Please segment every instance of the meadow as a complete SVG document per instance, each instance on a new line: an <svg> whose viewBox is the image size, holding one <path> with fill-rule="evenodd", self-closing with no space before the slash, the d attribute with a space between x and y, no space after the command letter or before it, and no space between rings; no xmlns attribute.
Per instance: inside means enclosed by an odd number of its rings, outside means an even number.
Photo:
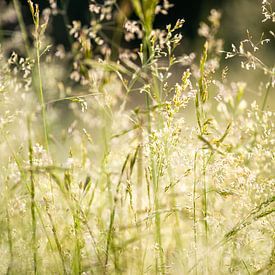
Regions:
<svg viewBox="0 0 275 275"><path fill-rule="evenodd" d="M197 31L203 42L198 52L178 53L184 41L181 31L185 23L183 18L163 29L154 29L154 21L157 16L167 14L173 2L153 0L133 0L129 1L137 20L130 19L130 14L114 0L100 2L90 1L90 25L83 25L78 21L69 22L64 6L54 0L49 0L49 8L42 10L30 0L26 0L32 20L31 27L24 21L19 0L14 0L9 4L0 4L0 24L6 20L15 20L18 24L18 32L0 32L0 274L227 274L275 274L275 154L275 122L274 101L275 73L274 60L264 58L263 54L275 41L272 29L256 40L249 30L246 37L225 50L220 32L221 12L213 9ZM47 32L51 27L52 18L60 14L68 26L67 33L70 49L52 43ZM269 24L274 28L275 16L271 0L261 0L258 6L261 21L256 24ZM224 66L224 61L239 63L238 75L243 81L230 78L230 65ZM247 74L255 78L252 86L256 98L250 98L251 83L244 82ZM140 41L138 49L123 47L127 41ZM106 34L103 29L112 30L112 36Z"/></svg>

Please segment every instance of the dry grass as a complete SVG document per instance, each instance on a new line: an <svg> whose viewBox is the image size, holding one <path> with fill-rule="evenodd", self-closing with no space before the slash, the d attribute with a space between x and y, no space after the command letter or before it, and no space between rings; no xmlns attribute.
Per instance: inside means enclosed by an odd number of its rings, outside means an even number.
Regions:
<svg viewBox="0 0 275 275"><path fill-rule="evenodd" d="M41 14L38 7L28 0L34 23L32 47L29 41L29 32L20 13L20 2L13 0L14 9L1 3L4 12L14 14L19 22L21 34L2 41L0 56L0 156L0 191L0 249L1 253L0 274L221 274L273 274L275 251L274 228L274 173L275 169L274 146L275 142L274 121L275 113L267 108L267 104L274 96L274 67L258 57L258 53L274 36L273 32L256 43L251 36L223 54L223 41L218 36L221 14L212 9L207 23L202 23L199 32L205 42L201 53L177 56L174 51L182 42L180 30L185 20L178 20L175 26L168 25L166 30L153 30L153 22L157 12L166 13L169 8L168 2L131 0L133 7L139 21L131 21L123 17L123 12L114 1L105 1L104 6L91 1L90 9L92 20L90 26L83 26L78 22L72 22L69 30L71 50L66 52L61 46L51 47L46 29L53 16L60 13L68 20L65 13L50 0L51 7ZM230 82L227 76L229 68L221 68L221 60L241 56L243 69L262 73L262 82L258 92L262 93L261 102L245 100L247 84L243 82ZM116 19L124 27L125 40L141 39L140 51L117 48L101 31ZM275 22L271 2L262 1L263 21ZM16 41L13 53L7 58L11 41ZM119 42L122 37L117 30L112 41ZM181 78L177 80L172 73L180 70Z"/></svg>

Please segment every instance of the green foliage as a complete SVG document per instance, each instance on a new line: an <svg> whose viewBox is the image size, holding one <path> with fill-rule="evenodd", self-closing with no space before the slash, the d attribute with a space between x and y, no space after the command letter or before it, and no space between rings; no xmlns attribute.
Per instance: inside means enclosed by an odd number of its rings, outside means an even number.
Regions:
<svg viewBox="0 0 275 275"><path fill-rule="evenodd" d="M153 22L158 13L166 14L171 5L168 1L134 0L120 4L113 0L99 4L94 0L90 2L91 23L87 27L76 21L67 26L72 48L67 51L60 45L52 47L47 28L54 16L61 15L67 23L66 12L53 0L49 1L51 8L40 14L39 7L28 0L34 26L30 29L24 24L19 1L13 0L14 7L2 4L3 14L13 11L20 25L19 39L10 52L11 41L7 38L1 41L0 56L0 249L1 255L0 274L233 274L273 274L275 246L274 237L274 175L275 165L274 146L275 140L274 123L275 113L266 106L274 91L274 69L258 57L259 48L268 43L268 39L262 36L259 43L254 43L250 34L239 46L232 45L232 51L223 51L223 41L218 37L221 13L215 10L210 11L209 22L200 24L199 34L205 39L200 53L180 56L176 52L182 41L181 29L184 23L183 18L162 30L153 28ZM222 68L223 52L227 58L241 57L241 66L252 74L257 69L261 74L260 101L251 101L247 96L251 83L233 82L227 77L231 67ZM104 31L117 21L123 27L125 42L135 39L142 41L139 50L125 49L109 40ZM263 22L275 21L270 1L262 1ZM134 11L140 20L136 21L125 18ZM115 42L119 43L119 35L115 34ZM33 48L28 38L32 37Z"/></svg>

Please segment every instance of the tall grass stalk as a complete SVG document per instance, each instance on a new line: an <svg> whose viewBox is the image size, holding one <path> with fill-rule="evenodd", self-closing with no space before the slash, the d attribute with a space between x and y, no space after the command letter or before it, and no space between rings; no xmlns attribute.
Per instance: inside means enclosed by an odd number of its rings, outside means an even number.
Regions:
<svg viewBox="0 0 275 275"><path fill-rule="evenodd" d="M38 44L39 45L40 43L38 39L36 49L37 67L38 71L39 87L40 97L40 101L42 112L43 125L44 133L45 147L47 151L49 151L48 134L48 130L46 114L46 108L44 100L43 86L42 81L41 71L40 60L40 52Z"/></svg>
<svg viewBox="0 0 275 275"><path fill-rule="evenodd" d="M32 193L31 187L28 183L29 179L28 178L28 171L31 175L32 172L32 177L34 177L34 172L35 170L33 166L31 169L31 167L27 170L24 169L23 165L22 160L18 158L16 154L9 141L4 133L2 133L11 152L12 156L15 161L18 168L21 174L21 179L25 184L27 191L31 198L33 196ZM35 200L31 201L31 202L35 208L34 210L34 214L37 213L39 220L41 224L48 243L51 250L52 251L53 251L53 247L52 242L46 228L40 209ZM31 118L29 117L27 121L27 126L29 134L29 138L31 138L31 133L30 134L31 128ZM29 155L29 163L30 161L30 153ZM54 261L56 262L56 260L54 257ZM29 144L28 143L28 148L29 148ZM32 211L31 209L31 213L33 213ZM31 139L29 140L32 141ZM28 150L29 153L29 149Z"/></svg>
<svg viewBox="0 0 275 275"><path fill-rule="evenodd" d="M31 12L33 21L35 28L34 38L35 38L36 59L37 65L37 74L39 86L39 92L40 104L42 115L43 127L44 137L45 147L48 153L49 152L48 133L48 129L46 113L46 104L45 106L43 87L42 81L41 66L40 62L41 52L41 36L45 31L46 25L47 27L47 22L43 23L45 24L40 24L40 17L39 8L37 4L35 6L31 0L28 0L29 7Z"/></svg>
<svg viewBox="0 0 275 275"><path fill-rule="evenodd" d="M10 221L10 216L9 211L7 208L6 210L7 226L8 240L10 256L10 260L9 265L7 271L7 275L12 274L12 271L14 263L14 253L13 242L12 229Z"/></svg>
<svg viewBox="0 0 275 275"><path fill-rule="evenodd" d="M152 151L150 153L150 164L154 197L154 210L156 211L155 220L155 225L156 251L157 255L156 260L156 271L162 273L160 274L165 274L165 266L164 253L162 245L161 226L161 221L159 211L159 199L160 195L159 190L158 163L159 160L156 161L155 157ZM142 45L143 53L143 62L147 62L151 57L153 53L150 38L154 19L155 13L155 9L158 3L158 0L151 1L143 0L141 5L139 1L134 1L134 7L137 14L140 18L142 20L145 33ZM149 136L149 142L151 142L152 125L151 120L151 99L149 93L145 93L145 99L147 110L147 128ZM158 88L156 84L156 80L155 76L151 76L153 80L153 86L152 84L154 90L152 94L158 95L159 93ZM159 96L156 97L159 98Z"/></svg>
<svg viewBox="0 0 275 275"><path fill-rule="evenodd" d="M193 233L194 243L195 261L195 273L196 275L198 271L197 268L197 250L198 246L197 241L197 212L196 210L197 206L196 202L197 198L197 162L198 152L195 152L194 159L194 166L193 168L194 172L193 191Z"/></svg>
<svg viewBox="0 0 275 275"><path fill-rule="evenodd" d="M111 247L112 249L113 245L114 225L116 213L117 203L118 205L118 199L120 188L125 171L127 165L129 160L130 154L128 154L123 164L120 174L118 182L116 186L115 192L111 206L112 207L111 210L110 214L109 227L107 233L106 253L105 264L105 272L107 272L108 263L109 259L109 252ZM113 251L114 253L114 259L116 259L116 252L115 247ZM117 264L115 260L115 267L117 271Z"/></svg>
<svg viewBox="0 0 275 275"><path fill-rule="evenodd" d="M81 226L79 218L80 214L79 211L76 210L73 219L74 219L74 223L75 239L75 249L74 254L73 265L72 269L75 275L76 274L80 274L82 273L81 256L81 244L80 240L81 232Z"/></svg>
<svg viewBox="0 0 275 275"><path fill-rule="evenodd" d="M204 108L204 104L208 98L208 92L207 81L205 78L205 67L207 59L208 49L208 41L205 41L204 47L202 55L200 61L200 67L199 69L200 73L200 77L198 82L199 90L197 94L196 93L195 106L196 114L199 131L199 136L203 137L208 132L207 128L208 126L208 122ZM205 238L205 244L208 249L208 201L207 196L208 188L206 180L206 158L205 151L202 147L201 153L202 163L201 168L202 166L202 174L203 194L202 198L203 198L202 202L203 208L202 210L203 212L204 234ZM206 267L206 272L208 272L208 260L207 255L205 259Z"/></svg>
<svg viewBox="0 0 275 275"><path fill-rule="evenodd" d="M23 39L26 52L29 57L31 56L30 44L28 38L28 36L26 28L23 17L21 11L20 4L18 0L13 0L14 7L16 12L16 16L17 16Z"/></svg>
<svg viewBox="0 0 275 275"><path fill-rule="evenodd" d="M57 230L53 220L52 215L50 212L49 207L49 203L44 197L44 201L46 206L46 212L49 218L51 226L51 230L53 234L55 243L57 248L58 253L61 261L62 265L63 274L68 274L66 268L65 260L63 250L62 252L62 247L57 234Z"/></svg>
<svg viewBox="0 0 275 275"><path fill-rule="evenodd" d="M31 122L29 117L27 123L28 127L29 139L29 143L28 148L29 146L29 154L30 174L30 186L31 206L31 210L32 238L33 261L34 274L37 274L38 270L37 269L37 235L36 230L37 225L35 209L35 185L33 167L33 149L31 133Z"/></svg>
<svg viewBox="0 0 275 275"><path fill-rule="evenodd" d="M34 6L31 0L27 0L29 5L35 27L35 44L36 54L37 68L36 73L33 74L33 85L34 89L38 91L40 100L40 105L42 113L43 126L45 146L48 152L49 149L48 144L48 130L46 114L46 106L44 101L44 97L42 79L41 71L40 56L41 56L40 51L41 45L40 36L44 31L45 25L41 28L39 21L39 10L38 5ZM30 58L32 57L31 49L29 41L25 23L21 11L20 4L17 0L13 0L13 2L16 13L21 31L27 56ZM38 87L37 85L37 81L36 76L38 79Z"/></svg>

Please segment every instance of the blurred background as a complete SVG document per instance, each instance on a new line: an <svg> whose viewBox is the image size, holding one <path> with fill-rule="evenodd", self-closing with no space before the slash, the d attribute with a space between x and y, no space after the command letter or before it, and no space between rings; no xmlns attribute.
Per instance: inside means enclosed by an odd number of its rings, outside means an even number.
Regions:
<svg viewBox="0 0 275 275"><path fill-rule="evenodd" d="M184 18L188 23L186 24L185 33L188 38L195 40L199 21L206 16L211 8L223 9L228 1L224 0L195 0L191 1L183 0L173 0L169 2L174 5L167 16L159 16L156 20L156 26L163 27L168 23L175 22L179 18ZM90 19L89 10L89 0L66 0L64 1L58 1L58 5L66 8L69 21L80 20L84 24L88 24ZM64 34L65 25L61 15L55 17L55 22L53 23L52 34L56 42L67 44L68 42L66 36ZM22 10L24 17L27 22L31 23L31 20L27 2L26 0L19 0L22 6ZM38 3L41 9L49 8L49 1L46 0L32 1ZM131 1L127 0L118 0L118 6L126 8L124 7L128 1L129 6ZM5 1L6 4L12 4L13 0L1 0L3 6ZM127 7L128 11L130 8L129 15L131 12L132 7ZM7 18L6 23L12 23ZM103 2L105 0L97 1L97 3ZM15 27L10 24L9 27Z"/></svg>
<svg viewBox="0 0 275 275"><path fill-rule="evenodd" d="M158 15L155 20L155 27L163 28L169 23L173 23L179 18L184 18L186 22L183 31L186 41L192 45L196 42L198 37L197 32L200 22L206 20L211 9L216 9L221 11L223 15L221 30L221 35L229 45L233 42L242 39L246 34L246 29L248 28L257 34L269 30L271 26L268 24L258 24L262 21L261 8L261 0L195 0L191 1L187 0L171 0L170 3L174 6L170 8L168 15ZM57 0L58 6L63 9L66 13L67 22L64 22L63 16L59 14L55 16L50 28L48 31L56 44L62 44L68 47L69 43L66 33L66 24L76 20L81 21L83 25L88 24L90 20L89 6L90 0ZM13 6L13 0L0 0L0 13L1 35L2 39L9 34L8 31L19 29L15 15L11 11L7 14L3 14L4 6ZM129 0L117 0L118 7L131 18L135 18L131 4ZM21 3L21 8L24 19L27 24L32 24L32 21L27 2L27 0L17 0ZM33 2L38 4L42 10L48 7L51 0L34 0ZM103 3L105 0L97 0L98 3Z"/></svg>
<svg viewBox="0 0 275 275"><path fill-rule="evenodd" d="M185 23L182 30L183 38L183 42L179 50L179 54L184 53L188 54L192 52L200 53L205 40L198 35L198 29L202 21L207 22L207 18L210 12L213 8L222 12L221 26L217 36L224 40L224 51L232 51L232 43L238 46L240 41L246 38L248 29L256 44L260 39L263 32L267 36L270 36L269 31L273 28L271 20L267 22L263 23L263 16L261 13L261 0L185 0L171 0L170 4L174 5L170 8L168 15L157 15L154 24L156 28L165 28L166 25L175 23L178 18L185 18ZM90 0L57 0L58 7L64 11L64 14L58 14L52 18L47 29L47 35L53 45L63 45L66 50L70 50L71 44L69 40L68 30L67 26L75 20L80 21L84 26L89 24L91 17L89 10ZM13 8L14 0L0 0L0 44L9 41L11 50L16 47L16 36L20 35L20 29L16 15ZM229 76L236 81L246 81L250 83L250 91L253 93L248 97L255 97L255 85L261 82L267 82L262 73L248 71L242 70L242 75L239 74L240 68L240 58L235 58L228 61L222 58L222 66L229 66L230 72ZM262 50L257 53L259 58L270 68L274 65L275 55L275 50L274 39L272 39L270 44L264 46ZM118 0L116 8L129 18L136 19L130 0ZM28 5L26 0L18 0L24 21L27 27L33 25L32 20ZM128 43L122 39L120 43L123 47L131 49L139 46L140 40L135 40ZM110 27L103 29L107 37L112 38L113 36L112 32L121 27L117 22L113 22L112 30ZM32 1L39 4L41 11L49 7L51 0L36 0ZM104 1L97 0L96 3L103 3Z"/></svg>

